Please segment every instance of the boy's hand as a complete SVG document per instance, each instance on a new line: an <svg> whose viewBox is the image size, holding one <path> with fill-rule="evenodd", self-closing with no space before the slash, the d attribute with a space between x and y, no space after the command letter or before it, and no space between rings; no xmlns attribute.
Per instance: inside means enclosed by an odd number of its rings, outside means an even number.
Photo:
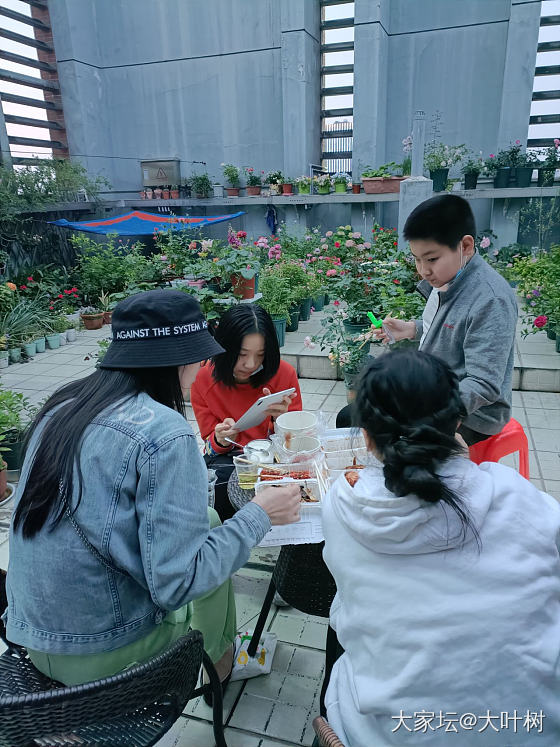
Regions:
<svg viewBox="0 0 560 747"><path fill-rule="evenodd" d="M383 324L392 334L396 342L397 341L407 339L414 339L416 335L416 325L414 321L406 321L388 316L383 319ZM386 344L390 342L389 336L383 328L377 328L374 333L374 337Z"/></svg>
<svg viewBox="0 0 560 747"><path fill-rule="evenodd" d="M288 411L290 405L292 400L296 395L295 391L293 394L285 395L280 403L273 404L269 406L265 412L266 415L274 418L274 419ZM272 393L269 388L264 387L262 391L264 396L268 396Z"/></svg>

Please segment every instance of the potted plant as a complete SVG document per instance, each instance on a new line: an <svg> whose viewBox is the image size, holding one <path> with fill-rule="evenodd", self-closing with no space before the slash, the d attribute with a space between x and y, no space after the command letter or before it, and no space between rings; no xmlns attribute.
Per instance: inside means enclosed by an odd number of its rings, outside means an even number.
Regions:
<svg viewBox="0 0 560 747"><path fill-rule="evenodd" d="M67 320L66 337L68 343L76 342L77 337L77 331L76 324L69 320Z"/></svg>
<svg viewBox="0 0 560 747"><path fill-rule="evenodd" d="M259 269L258 261L252 251L244 242L247 235L245 231L235 232L230 226L228 232L228 245L220 250L220 255L216 262L221 271L223 277L231 282L234 295L243 299L253 298L255 294L255 277Z"/></svg>
<svg viewBox="0 0 560 747"><path fill-rule="evenodd" d="M44 353L46 349L46 345L45 330L39 329L36 333L34 340L37 354Z"/></svg>
<svg viewBox="0 0 560 747"><path fill-rule="evenodd" d="M344 173L338 173L333 176L334 189L335 193L346 193L348 186L348 175Z"/></svg>
<svg viewBox="0 0 560 747"><path fill-rule="evenodd" d="M98 303L100 310L103 311L103 324L111 324L112 312L117 302L112 298L112 294L101 292L99 296Z"/></svg>
<svg viewBox="0 0 560 747"><path fill-rule="evenodd" d="M461 171L464 176L464 189L469 190L476 189L478 178L485 168L484 158L483 160L481 152L478 157L471 153L468 156L461 167Z"/></svg>
<svg viewBox="0 0 560 747"><path fill-rule="evenodd" d="M284 346L287 321L292 303L292 293L288 280L273 269L267 268L263 273L260 279L260 290L262 294L262 298L257 301L270 315L273 320L280 347Z"/></svg>
<svg viewBox="0 0 560 747"><path fill-rule="evenodd" d="M145 198L148 199L153 199L153 191L151 187L147 187L145 190Z"/></svg>
<svg viewBox="0 0 560 747"><path fill-rule="evenodd" d="M208 198L212 189L212 183L207 173L193 175L190 179L191 190L195 197L201 199Z"/></svg>
<svg viewBox="0 0 560 747"><path fill-rule="evenodd" d="M313 337L313 341L319 344L321 350L328 350L328 357L332 365L339 366L342 372L347 388L351 388L368 355L370 343L373 336L373 327L369 324L367 329L350 335L344 326L345 312L337 308L322 319L321 324L323 331Z"/></svg>
<svg viewBox="0 0 560 747"><path fill-rule="evenodd" d="M37 407L30 404L29 400L23 394L9 390L0 389L0 434L3 438L3 443L5 447L5 460L10 471L20 469L23 459L23 444L25 431L29 422L35 414Z"/></svg>
<svg viewBox="0 0 560 747"><path fill-rule="evenodd" d="M13 364L21 362L22 348L21 337L14 335L8 335L8 347L9 363Z"/></svg>
<svg viewBox="0 0 560 747"><path fill-rule="evenodd" d="M280 194L283 184L285 180L283 175L281 171L273 171L268 174L266 178L266 182L269 186L271 196Z"/></svg>
<svg viewBox="0 0 560 747"><path fill-rule="evenodd" d="M170 197L170 190L169 186L166 186L162 188L162 199L169 199Z"/></svg>
<svg viewBox="0 0 560 747"><path fill-rule="evenodd" d="M173 199L179 199L180 195L179 185L172 185L170 191L170 198Z"/></svg>
<svg viewBox="0 0 560 747"><path fill-rule="evenodd" d="M352 185L352 193L355 194L360 194L361 192L361 182L354 182L353 180Z"/></svg>
<svg viewBox="0 0 560 747"><path fill-rule="evenodd" d="M515 173L515 185L519 188L525 188L530 186L532 177L533 170L538 166L538 158L535 152L531 151L518 152L514 173Z"/></svg>
<svg viewBox="0 0 560 747"><path fill-rule="evenodd" d="M545 149L541 150L542 161L538 170L538 175L537 186L550 186L554 183L554 179L556 170L560 164L560 139L555 138L552 145Z"/></svg>
<svg viewBox="0 0 560 747"><path fill-rule="evenodd" d="M257 196L261 194L262 184L262 176L264 172L256 173L253 167L246 167L245 169L247 185L246 190L248 196Z"/></svg>
<svg viewBox="0 0 560 747"><path fill-rule="evenodd" d="M155 188L153 192L154 199L156 199L157 200L162 198L162 191L163 191L161 186L159 186Z"/></svg>
<svg viewBox="0 0 560 747"><path fill-rule="evenodd" d="M7 474L7 463L0 455L0 505L10 499L13 492L13 486L8 487ZM0 452L7 452L8 447L0 445ZM0 443L4 442L4 436L0 433Z"/></svg>
<svg viewBox="0 0 560 747"><path fill-rule="evenodd" d="M400 191L400 181L405 177L397 177L392 175L391 171L398 166L394 161L380 166L376 169L368 167L362 172L362 183L366 194L393 193Z"/></svg>
<svg viewBox="0 0 560 747"><path fill-rule="evenodd" d="M309 176L305 176L301 175L295 179L295 183L298 188L298 192L301 194L309 194L311 186L311 179Z"/></svg>
<svg viewBox="0 0 560 747"><path fill-rule="evenodd" d="M8 367L9 363L9 354L6 346L7 344L7 339L6 335L0 335L0 369Z"/></svg>
<svg viewBox="0 0 560 747"><path fill-rule="evenodd" d="M102 309L93 306L89 306L82 309L80 313L80 318L85 328L89 330L93 330L102 328L103 324L104 313Z"/></svg>
<svg viewBox="0 0 560 747"><path fill-rule="evenodd" d="M282 194L286 195L290 195L293 194L293 184L292 180L288 177L284 177L283 179L282 186Z"/></svg>
<svg viewBox="0 0 560 747"><path fill-rule="evenodd" d="M230 197L239 196L240 176L239 168L231 164L222 163L221 166L226 180L230 186L226 188L227 195Z"/></svg>
<svg viewBox="0 0 560 747"><path fill-rule="evenodd" d="M327 172L322 174L318 174L313 177L313 183L315 186L318 194L329 194L331 189L332 181L330 176Z"/></svg>
<svg viewBox="0 0 560 747"><path fill-rule="evenodd" d="M62 346L66 345L67 340L66 335L66 331L68 327L68 321L65 316L61 316L55 317L50 321L50 325L53 333L59 335L59 345ZM48 343L48 336L47 341Z"/></svg>
<svg viewBox="0 0 560 747"><path fill-rule="evenodd" d="M453 166L461 161L465 153L465 145L449 146L442 143L431 142L426 146L424 156L424 167L429 171L433 184L433 188L435 192L442 191L446 188L449 170Z"/></svg>
<svg viewBox="0 0 560 747"><path fill-rule="evenodd" d="M33 358L36 354L36 349L35 334L32 330L23 336L23 352L26 358Z"/></svg>

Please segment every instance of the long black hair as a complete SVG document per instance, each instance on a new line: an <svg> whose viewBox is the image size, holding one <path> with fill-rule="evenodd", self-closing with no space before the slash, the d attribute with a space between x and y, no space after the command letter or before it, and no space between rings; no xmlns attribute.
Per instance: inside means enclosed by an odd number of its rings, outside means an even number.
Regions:
<svg viewBox="0 0 560 747"><path fill-rule="evenodd" d="M271 317L263 308L255 304L237 304L228 310L221 318L214 335L217 342L225 349L225 353L213 358L213 379L229 387L236 386L233 371L240 353L243 339L246 335L258 333L263 336L265 344L265 351L262 370L250 377L250 383L255 388L259 388L268 382L277 372L280 365L280 352L278 340Z"/></svg>
<svg viewBox="0 0 560 747"><path fill-rule="evenodd" d="M448 505L459 517L462 528L462 541L466 539L469 529L479 544L478 532L463 501L441 478L435 470L451 456L462 453L462 447L455 438L458 422L466 414L459 394L458 379L445 362L428 353L411 350L399 350L374 358L362 373L358 383L353 415L355 424L365 430L383 460L383 471L387 489L397 496L413 494L426 501L434 503L440 501Z"/></svg>
<svg viewBox="0 0 560 747"><path fill-rule="evenodd" d="M171 367L117 370L98 369L90 376L67 384L52 395L38 413L27 434L25 444L26 450L34 433L40 424L45 421L30 467L25 487L14 516L14 531L21 529L24 538L31 538L40 531L49 519L52 529L59 523L67 508L75 511L81 499L82 479L80 464L81 441L86 428L101 412L117 406L141 392L145 392L153 399L185 415L184 404L177 367ZM76 465L78 476L78 500L71 506L73 491L73 470Z"/></svg>

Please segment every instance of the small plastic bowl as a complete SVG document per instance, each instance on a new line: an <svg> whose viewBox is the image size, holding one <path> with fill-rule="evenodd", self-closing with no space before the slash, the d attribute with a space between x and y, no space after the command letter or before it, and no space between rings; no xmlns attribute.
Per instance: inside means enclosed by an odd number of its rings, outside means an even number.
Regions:
<svg viewBox="0 0 560 747"><path fill-rule="evenodd" d="M275 432L284 438L290 433L292 437L308 435L314 435L316 431L318 422L317 417L314 413L306 411L291 411L283 414L278 417L275 422Z"/></svg>

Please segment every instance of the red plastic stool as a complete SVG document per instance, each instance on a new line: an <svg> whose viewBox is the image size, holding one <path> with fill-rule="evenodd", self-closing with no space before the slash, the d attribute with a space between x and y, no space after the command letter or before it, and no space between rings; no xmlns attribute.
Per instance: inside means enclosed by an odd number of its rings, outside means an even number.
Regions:
<svg viewBox="0 0 560 747"><path fill-rule="evenodd" d="M487 461L492 462L498 462L503 456L519 451L519 472L524 478L529 479L529 464L528 441L523 428L519 422L511 418L501 432L469 447L470 460L477 464Z"/></svg>

